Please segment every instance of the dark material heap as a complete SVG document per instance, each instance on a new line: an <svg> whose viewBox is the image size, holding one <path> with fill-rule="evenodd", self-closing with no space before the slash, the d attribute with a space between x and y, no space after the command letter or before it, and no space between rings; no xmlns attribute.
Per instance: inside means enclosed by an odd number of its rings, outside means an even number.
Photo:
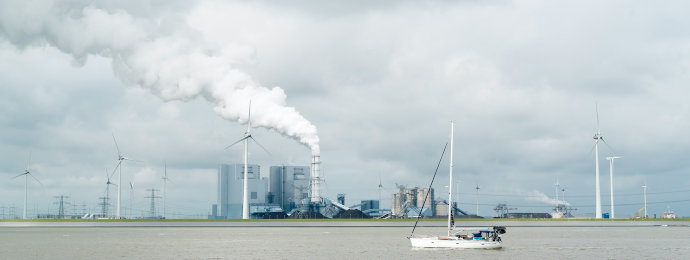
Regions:
<svg viewBox="0 0 690 260"><path fill-rule="evenodd" d="M295 211L295 212L287 218L292 219L322 219L326 218L325 216L318 212L305 212Z"/></svg>
<svg viewBox="0 0 690 260"><path fill-rule="evenodd" d="M349 210L341 211L334 216L333 217L333 218L340 219L366 219L371 217L365 214L360 210L358 209L351 209Z"/></svg>
<svg viewBox="0 0 690 260"><path fill-rule="evenodd" d="M262 219L284 219L288 218L288 215L286 213L282 212L269 212L262 215Z"/></svg>

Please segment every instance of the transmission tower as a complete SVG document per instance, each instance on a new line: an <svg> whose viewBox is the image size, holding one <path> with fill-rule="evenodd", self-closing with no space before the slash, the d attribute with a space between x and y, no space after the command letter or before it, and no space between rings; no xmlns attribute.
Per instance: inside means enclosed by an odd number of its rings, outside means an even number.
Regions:
<svg viewBox="0 0 690 260"><path fill-rule="evenodd" d="M64 219L65 217L65 204L70 204L69 202L65 202L64 199L69 198L69 196L59 195L60 196L55 196L53 197L60 200L57 201L53 203L58 205L58 211L57 218L60 219Z"/></svg>
<svg viewBox="0 0 690 260"><path fill-rule="evenodd" d="M156 192L160 190L151 188L146 190L151 192L151 195L144 198L150 198L151 200L149 214L150 212L150 218L156 218L155 205L155 199L160 198L161 198L160 196L156 196L155 193Z"/></svg>
<svg viewBox="0 0 690 260"><path fill-rule="evenodd" d="M102 212L102 217L107 218L108 216L108 211L110 203L109 202L109 198L107 197L99 197L99 201L100 199L101 201L98 205L102 207L101 214Z"/></svg>

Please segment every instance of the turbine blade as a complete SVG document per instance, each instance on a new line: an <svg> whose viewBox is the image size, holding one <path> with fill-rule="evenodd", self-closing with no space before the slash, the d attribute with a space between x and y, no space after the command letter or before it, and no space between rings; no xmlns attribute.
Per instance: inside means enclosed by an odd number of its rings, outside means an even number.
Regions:
<svg viewBox="0 0 690 260"><path fill-rule="evenodd" d="M615 154L615 150L609 145L608 144L604 139L605 138L601 137L602 142L610 149L613 154Z"/></svg>
<svg viewBox="0 0 690 260"><path fill-rule="evenodd" d="M31 158L32 153L30 150L29 156L27 162L27 164L25 170L28 171L29 166Z"/></svg>
<svg viewBox="0 0 690 260"><path fill-rule="evenodd" d="M251 99L249 102L248 119L248 124L247 131L249 134L251 127Z"/></svg>
<svg viewBox="0 0 690 260"><path fill-rule="evenodd" d="M109 179L111 179L117 171L120 166L121 166L122 161L120 160L114 169Z"/></svg>
<svg viewBox="0 0 690 260"><path fill-rule="evenodd" d="M10 179L14 179L23 175L28 174L26 172L24 173L22 173Z"/></svg>
<svg viewBox="0 0 690 260"><path fill-rule="evenodd" d="M123 156L123 160L131 161L133 162L144 163L144 161L138 160L128 158L124 158Z"/></svg>
<svg viewBox="0 0 690 260"><path fill-rule="evenodd" d="M250 137L248 136L245 137L233 143L225 148L226 149L227 149L243 141L248 138Z"/></svg>
<svg viewBox="0 0 690 260"><path fill-rule="evenodd" d="M597 112L597 130L599 130L599 104L598 102L594 102L594 105Z"/></svg>
<svg viewBox="0 0 690 260"><path fill-rule="evenodd" d="M115 143L118 155L118 157L121 155L118 144L117 143L113 132L112 135L114 142Z"/></svg>
<svg viewBox="0 0 690 260"><path fill-rule="evenodd" d="M30 173L26 173L33 178L35 180L42 186L44 185L38 180L38 179L33 176L34 175Z"/></svg>
<svg viewBox="0 0 690 260"><path fill-rule="evenodd" d="M132 191L134 187L133 182L128 183L130 184L130 188Z"/></svg>
<svg viewBox="0 0 690 260"><path fill-rule="evenodd" d="M248 137L250 138L260 147L268 154L272 156L272 154L266 149L257 141L251 136Z"/></svg>
<svg viewBox="0 0 690 260"><path fill-rule="evenodd" d="M593 152L596 146L596 145L597 144L593 145L588 154L589 155Z"/></svg>

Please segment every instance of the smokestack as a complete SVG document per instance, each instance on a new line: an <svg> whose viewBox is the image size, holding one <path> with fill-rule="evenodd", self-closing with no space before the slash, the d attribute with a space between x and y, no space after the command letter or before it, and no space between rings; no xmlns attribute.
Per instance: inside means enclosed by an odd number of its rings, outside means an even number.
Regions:
<svg viewBox="0 0 690 260"><path fill-rule="evenodd" d="M312 203L321 203L321 183L322 179L320 173L320 155L316 154L312 154L311 171L311 194L310 198Z"/></svg>

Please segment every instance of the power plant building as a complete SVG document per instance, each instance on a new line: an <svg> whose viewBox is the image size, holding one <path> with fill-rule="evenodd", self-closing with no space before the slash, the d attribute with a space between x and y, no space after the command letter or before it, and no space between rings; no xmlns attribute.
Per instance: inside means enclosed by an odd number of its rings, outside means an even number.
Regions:
<svg viewBox="0 0 690 260"><path fill-rule="evenodd" d="M268 203L278 205L287 213L299 207L302 200L309 199L310 179L310 167L306 166L270 166L270 182Z"/></svg>
<svg viewBox="0 0 690 260"><path fill-rule="evenodd" d="M435 211L434 192L433 188L420 188L416 187L412 188L407 188L403 186L398 186L400 192L393 194L391 206L391 214L395 216L404 217L411 217L414 213L415 217L421 210L425 216L435 216ZM426 196L426 204L424 202Z"/></svg>
<svg viewBox="0 0 690 260"><path fill-rule="evenodd" d="M242 219L244 164L220 164L218 170L218 194L217 203L213 205L210 218L219 219ZM261 178L259 165L250 164L248 167L248 190L249 204L265 204L268 187L268 180L265 178Z"/></svg>

